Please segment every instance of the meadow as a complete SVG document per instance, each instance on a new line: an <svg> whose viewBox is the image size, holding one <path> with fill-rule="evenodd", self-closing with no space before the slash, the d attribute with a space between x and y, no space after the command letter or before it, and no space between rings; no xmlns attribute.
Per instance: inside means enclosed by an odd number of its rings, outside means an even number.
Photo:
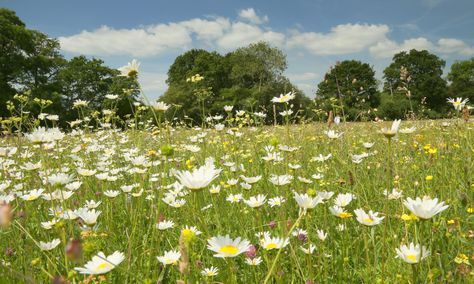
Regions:
<svg viewBox="0 0 474 284"><path fill-rule="evenodd" d="M474 241L474 122L459 119L432 121L411 121L391 122L290 124L279 126L265 126L248 123L249 113L228 111L226 116L211 118L207 127L188 128L159 123L159 127L148 124L124 130L108 125L91 129L84 127L66 133L52 126L33 129L22 137L5 137L0 140L0 283L393 283L473 283Z"/></svg>

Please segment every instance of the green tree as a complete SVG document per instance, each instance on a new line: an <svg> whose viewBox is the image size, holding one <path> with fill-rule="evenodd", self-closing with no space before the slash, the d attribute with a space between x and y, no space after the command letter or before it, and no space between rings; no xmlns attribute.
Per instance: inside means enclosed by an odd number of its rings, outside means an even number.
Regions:
<svg viewBox="0 0 474 284"><path fill-rule="evenodd" d="M130 113L130 102L134 101L137 95L138 84L135 79L121 76L119 71L105 66L103 61L99 59L88 59L84 56L77 56L68 61L58 73L56 77L57 83L60 87L60 92L62 96L62 106L64 110L72 110L74 101L79 100L85 100L89 102L89 107L95 110L101 110L104 106L105 96L109 94L119 95L118 105L123 108L118 110L123 114ZM69 111L65 113L63 118L69 120L76 118L75 113Z"/></svg>
<svg viewBox="0 0 474 284"><path fill-rule="evenodd" d="M318 85L318 89L316 93L317 103L322 105L324 101L332 99L332 103L328 104L329 110L337 109L336 113L345 115L347 119L356 120L365 117L372 112L370 109L378 105L377 84L375 77L375 72L369 64L354 60L347 60L339 62L326 73L323 80Z"/></svg>
<svg viewBox="0 0 474 284"><path fill-rule="evenodd" d="M287 67L286 55L280 50L278 48L272 47L267 43L263 42L259 42L245 47L240 48L228 54L226 57L231 67L229 76L233 84L241 87L250 88L256 86L260 88L266 84L272 83L278 80Z"/></svg>
<svg viewBox="0 0 474 284"><path fill-rule="evenodd" d="M398 93L407 93L402 89L405 85L412 95L408 97L412 103L414 111L419 113L424 110L430 117L435 117L441 114L446 108L447 87L446 82L442 77L445 61L425 50L419 51L414 49L408 52L405 51L395 54L390 65L384 71L384 91L391 94ZM406 68L407 74L404 79L400 72L402 67Z"/></svg>
<svg viewBox="0 0 474 284"><path fill-rule="evenodd" d="M25 25L16 15L13 11L1 8L0 11L0 116L8 115L5 107L7 101L11 100L16 93L28 90L31 91L32 96L45 97L47 93L51 93L55 90L51 80L63 61L62 57L59 53L59 46L56 40L50 39L44 34L40 32L27 29Z"/></svg>
<svg viewBox="0 0 474 284"><path fill-rule="evenodd" d="M459 61L452 64L451 69L448 75L448 79L451 83L449 87L449 95L453 97L459 97L468 98L472 103L474 100L474 58L468 59L470 60Z"/></svg>

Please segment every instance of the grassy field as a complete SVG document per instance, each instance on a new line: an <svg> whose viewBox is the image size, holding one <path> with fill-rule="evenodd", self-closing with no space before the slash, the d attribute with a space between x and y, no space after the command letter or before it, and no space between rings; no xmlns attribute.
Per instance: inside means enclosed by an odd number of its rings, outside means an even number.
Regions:
<svg viewBox="0 0 474 284"><path fill-rule="evenodd" d="M212 129L163 129L154 131L120 130L77 131L66 134L50 132L0 140L0 225L0 283L177 283L305 283L473 283L474 243L474 123L452 120L447 121L402 121L399 133L390 139L380 132L382 128L391 126L391 122L371 123L342 123L331 128L335 133L326 134L327 124Z"/></svg>

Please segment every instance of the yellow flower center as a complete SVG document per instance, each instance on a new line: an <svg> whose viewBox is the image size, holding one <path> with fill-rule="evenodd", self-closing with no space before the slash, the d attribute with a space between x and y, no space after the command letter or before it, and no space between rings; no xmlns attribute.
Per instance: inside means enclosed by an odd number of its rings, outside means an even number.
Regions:
<svg viewBox="0 0 474 284"><path fill-rule="evenodd" d="M341 218L347 218L352 217L352 214L347 212L341 212L340 214L339 212L337 216Z"/></svg>
<svg viewBox="0 0 474 284"><path fill-rule="evenodd" d="M265 248L267 250L269 250L274 249L278 247L278 245L274 243L269 243L271 244L267 244Z"/></svg>
<svg viewBox="0 0 474 284"><path fill-rule="evenodd" d="M405 257L409 260L416 262L417 260L417 256L415 255L408 255Z"/></svg>
<svg viewBox="0 0 474 284"><path fill-rule="evenodd" d="M177 262L173 259L167 259L165 260L166 264L174 264Z"/></svg>
<svg viewBox="0 0 474 284"><path fill-rule="evenodd" d="M364 222L369 223L373 223L374 221L374 220L370 218L366 218L365 220L364 218Z"/></svg>
<svg viewBox="0 0 474 284"><path fill-rule="evenodd" d="M32 196L34 195L28 197L28 201L31 201L36 199L36 196Z"/></svg>
<svg viewBox="0 0 474 284"><path fill-rule="evenodd" d="M219 250L220 252L228 254L234 255L238 253L238 248L236 246L230 245L225 245L227 246L222 246Z"/></svg>
<svg viewBox="0 0 474 284"><path fill-rule="evenodd" d="M108 263L102 263L97 266L97 270L104 270L110 267L112 265Z"/></svg>
<svg viewBox="0 0 474 284"><path fill-rule="evenodd" d="M194 236L194 232L190 229L184 229L182 232L183 236L186 238L192 238Z"/></svg>

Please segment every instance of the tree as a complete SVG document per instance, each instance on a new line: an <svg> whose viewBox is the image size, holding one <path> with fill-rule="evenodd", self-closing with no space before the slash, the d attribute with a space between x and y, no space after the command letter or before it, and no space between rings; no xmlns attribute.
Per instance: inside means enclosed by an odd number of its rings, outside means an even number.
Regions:
<svg viewBox="0 0 474 284"><path fill-rule="evenodd" d="M317 102L321 104L323 100L333 99L332 101L337 103L328 105L332 109L331 105L336 105L340 110L340 115L344 110L344 115L348 118L352 120L360 119L370 112L372 107L376 107L378 103L377 88L377 82L375 78L375 72L369 64L354 60L347 60L339 62L326 73L323 80L318 85L318 89L316 93Z"/></svg>
<svg viewBox="0 0 474 284"><path fill-rule="evenodd" d="M264 85L277 81L287 67L286 57L282 51L264 42L259 42L245 47L239 48L233 52L229 53L226 57L231 67L229 76L232 81L233 85L237 85L243 87L248 88L256 86L260 88Z"/></svg>
<svg viewBox="0 0 474 284"><path fill-rule="evenodd" d="M272 111L271 97L294 90L298 92L293 104L309 106L309 100L281 74L286 68L286 58L282 51L263 42L259 42L236 50L223 56L215 52L193 49L177 57L169 69L167 82L169 87L165 94L161 97L162 101L179 107L176 114L180 116L185 115L199 124L202 117L201 111L195 94L195 90L208 87L209 93L204 102L207 113L223 113L223 105L234 105L236 109L242 109L259 111L261 110ZM187 82L187 78L197 74L205 78L197 84Z"/></svg>
<svg viewBox="0 0 474 284"><path fill-rule="evenodd" d="M406 94L406 90L403 90L404 85L410 92L408 96L412 104L413 111L419 112L425 108L429 112L431 117L437 116L446 109L446 105L447 89L446 82L442 77L445 61L432 54L425 50L420 51L412 49L409 53L405 51L395 54L390 65L384 71L384 91L392 94L401 92ZM401 76L402 67L406 69L406 76Z"/></svg>
<svg viewBox="0 0 474 284"><path fill-rule="evenodd" d="M474 100L474 58L468 59L470 60L459 61L452 64L451 69L448 75L448 79L451 83L449 87L449 95L453 97L459 97L468 98L472 103Z"/></svg>
<svg viewBox="0 0 474 284"><path fill-rule="evenodd" d="M130 104L121 103L122 100L129 100L134 101L137 94L138 84L135 79L127 77L119 76L119 71L105 66L103 61L99 59L88 59L84 56L77 56L68 61L58 73L56 77L57 83L60 87L60 91L63 109L68 110L72 110L74 101L79 100L85 100L89 102L89 107L96 110L103 110L104 104L105 96L109 94L119 95L118 105L127 108L129 111L119 110L122 113L129 113ZM69 120L76 118L75 112L65 112L63 118ZM126 90L134 90L131 93Z"/></svg>
<svg viewBox="0 0 474 284"><path fill-rule="evenodd" d="M27 58L27 54L34 52L33 31L26 29L25 24L16 16L15 12L0 7L0 116L7 114L6 107L6 102L12 99L17 91L16 86L19 82L18 79L25 70Z"/></svg>

